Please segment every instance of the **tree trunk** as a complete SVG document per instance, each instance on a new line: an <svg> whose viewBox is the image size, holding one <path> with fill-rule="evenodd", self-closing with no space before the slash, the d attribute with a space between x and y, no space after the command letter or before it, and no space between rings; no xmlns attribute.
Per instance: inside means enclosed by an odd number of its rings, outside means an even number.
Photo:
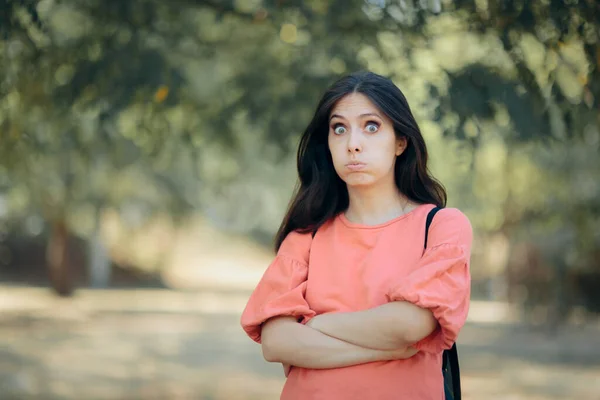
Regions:
<svg viewBox="0 0 600 400"><path fill-rule="evenodd" d="M67 225L65 219L59 219L52 222L47 248L46 256L48 265L51 284L54 290L61 296L71 296L73 292L73 282L72 269L70 264L69 251L69 234Z"/></svg>
<svg viewBox="0 0 600 400"><path fill-rule="evenodd" d="M101 234L101 208L99 208L96 213L95 222L95 228L89 243L89 258L88 263L90 282L91 287L96 288L105 288L110 285L111 275L111 265L109 255Z"/></svg>

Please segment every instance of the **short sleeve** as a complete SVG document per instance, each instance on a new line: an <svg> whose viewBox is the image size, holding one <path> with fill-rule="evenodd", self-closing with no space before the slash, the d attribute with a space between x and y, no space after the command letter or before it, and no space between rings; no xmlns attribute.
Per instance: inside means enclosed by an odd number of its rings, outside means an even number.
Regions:
<svg viewBox="0 0 600 400"><path fill-rule="evenodd" d="M390 301L406 301L431 311L439 323L439 327L431 334L414 345L421 351L436 353L450 348L457 338L459 332L465 324L469 308L471 283L470 274L470 256L472 241L472 228L468 218L457 209L443 209L436 214L430 227L428 246L413 272L392 284L388 294Z"/></svg>
<svg viewBox="0 0 600 400"><path fill-rule="evenodd" d="M250 297L241 317L241 324L243 329L252 340L261 343L261 336L262 324L270 318L280 316L293 316L299 320L312 318L315 314L309 307L305 299L306 283L308 272L308 262L312 237L309 233L304 235L293 231L284 240L274 260L268 267Z"/></svg>

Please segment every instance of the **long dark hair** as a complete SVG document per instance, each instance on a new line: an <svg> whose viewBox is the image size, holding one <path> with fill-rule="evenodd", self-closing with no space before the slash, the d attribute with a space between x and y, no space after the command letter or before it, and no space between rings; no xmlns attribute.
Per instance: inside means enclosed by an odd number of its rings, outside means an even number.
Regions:
<svg viewBox="0 0 600 400"><path fill-rule="evenodd" d="M297 231L302 233L315 232L319 227L349 206L349 197L346 184L336 173L328 146L328 120L331 112L336 103L345 96L352 93L360 93L366 96L392 121L397 138L407 138L407 148L395 161L395 182L401 193L413 202L420 204L434 204L443 208L446 203L446 192L443 186L431 176L427 166L428 155L424 139L404 95L398 87L389 79L371 72L357 72L344 77L335 82L325 93L318 104L315 114L301 137L297 154L297 165L299 181L285 216L275 238L275 250L278 251L285 237L292 231Z"/></svg>

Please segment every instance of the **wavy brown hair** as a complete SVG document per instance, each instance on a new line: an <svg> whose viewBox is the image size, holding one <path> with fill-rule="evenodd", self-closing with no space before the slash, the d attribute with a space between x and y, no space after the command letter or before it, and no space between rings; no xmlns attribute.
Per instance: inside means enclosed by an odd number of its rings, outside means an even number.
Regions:
<svg viewBox="0 0 600 400"><path fill-rule="evenodd" d="M301 137L297 154L297 166L299 181L285 216L275 237L275 250L278 251L285 237L294 230L303 233L314 232L327 221L349 207L349 197L346 184L336 173L328 146L329 116L336 103L345 96L352 93L360 93L368 97L393 123L396 136L407 140L407 148L395 161L395 182L401 193L413 202L420 204L434 204L440 207L445 207L447 197L445 189L430 173L427 166L428 156L425 141L404 95L398 87L389 79L371 72L357 72L344 77L335 82L324 94L318 104L315 114Z"/></svg>

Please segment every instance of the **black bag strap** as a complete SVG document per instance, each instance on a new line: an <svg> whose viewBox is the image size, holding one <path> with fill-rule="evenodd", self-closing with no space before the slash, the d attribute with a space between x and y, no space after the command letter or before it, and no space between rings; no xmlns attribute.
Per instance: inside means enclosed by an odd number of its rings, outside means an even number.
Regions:
<svg viewBox="0 0 600 400"><path fill-rule="evenodd" d="M458 353L456 345L454 342L451 349L443 351L443 363L442 367L444 374L450 368L452 400L461 400L461 390L460 375ZM425 250L427 248L429 229L435 215L441 208L436 206L427 214L424 246Z"/></svg>
<svg viewBox="0 0 600 400"><path fill-rule="evenodd" d="M436 213L441 210L441 208L436 206L428 213L426 223L425 237L424 244L424 249L428 248L427 247L429 230L431 224Z"/></svg>
<svg viewBox="0 0 600 400"><path fill-rule="evenodd" d="M454 343L451 349L444 351L444 362L446 370L449 364L450 369L450 373L452 385L453 399L456 400L461 400L461 387L460 374L458 353L456 343Z"/></svg>

